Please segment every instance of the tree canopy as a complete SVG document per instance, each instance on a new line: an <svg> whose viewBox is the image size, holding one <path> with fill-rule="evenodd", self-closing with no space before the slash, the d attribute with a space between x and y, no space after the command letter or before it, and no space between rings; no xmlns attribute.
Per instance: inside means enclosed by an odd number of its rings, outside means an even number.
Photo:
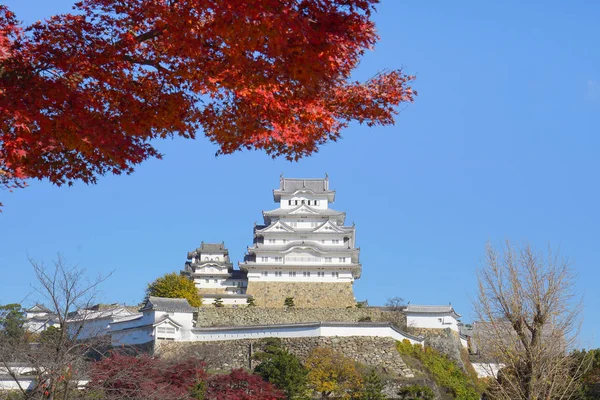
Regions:
<svg viewBox="0 0 600 400"><path fill-rule="evenodd" d="M308 383L316 392L321 393L323 398L329 397L333 395L337 398L350 398L353 393L360 393L362 389L362 378L353 360L329 348L316 348L311 351L308 357L305 364L308 370Z"/></svg>
<svg viewBox="0 0 600 400"><path fill-rule="evenodd" d="M415 93L408 84L415 78L395 69L380 73L365 82L352 81L351 74L366 50L372 48L378 39L372 15L379 0L233 0L222 2L207 0L83 0L75 3L73 13L56 15L28 26L22 25L6 5L0 5L0 184L5 187L22 186L27 178L48 179L57 186L79 180L93 184L99 175L131 173L136 165L150 157L162 157L150 140L175 136L194 138L199 129L218 146L218 154L227 154L243 149L259 149L274 157L283 156L293 161L317 151L320 145L339 138L341 130L354 120L371 126L393 124L398 104L413 101Z"/></svg>
<svg viewBox="0 0 600 400"><path fill-rule="evenodd" d="M12 339L18 339L22 338L25 332L24 323L25 325L25 313L20 304L12 303L13 304L0 305L0 335Z"/></svg>
<svg viewBox="0 0 600 400"><path fill-rule="evenodd" d="M158 278L153 282L148 285L146 292L148 296L152 296L170 298L185 298L192 307L198 307L202 305L202 300L193 281L182 275L172 272Z"/></svg>

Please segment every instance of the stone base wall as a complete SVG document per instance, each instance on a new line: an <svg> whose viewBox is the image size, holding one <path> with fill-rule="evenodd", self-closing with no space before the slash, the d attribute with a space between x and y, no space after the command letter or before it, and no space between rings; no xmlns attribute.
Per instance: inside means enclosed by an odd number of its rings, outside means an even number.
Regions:
<svg viewBox="0 0 600 400"><path fill-rule="evenodd" d="M425 346L430 347L446 355L452 360L456 362L463 370L467 370L461 355L461 350L463 348L460 342L460 338L458 333L448 328L446 329L437 329L415 328L412 327L407 329L407 332L413 334L425 337Z"/></svg>
<svg viewBox="0 0 600 400"><path fill-rule="evenodd" d="M198 292L201 296L204 294L224 294L226 293L226 289L224 288L197 288Z"/></svg>
<svg viewBox="0 0 600 400"><path fill-rule="evenodd" d="M404 313L397 311L391 311L375 307L339 309L315 308L267 309L269 308L253 307L227 308L203 307L198 309L196 326L200 327L217 326L240 326L314 322L390 322L400 329L406 329L406 319Z"/></svg>
<svg viewBox="0 0 600 400"><path fill-rule="evenodd" d="M348 282L342 283L308 282L257 282L249 281L247 289L247 294L253 296L257 306L272 308L283 308L286 297L293 297L295 306L301 308L338 308L355 307L356 301L353 292L352 283Z"/></svg>
<svg viewBox="0 0 600 400"><path fill-rule="evenodd" d="M395 346L396 341L390 338L368 337L308 337L306 338L282 338L281 341L284 347L304 361L312 349L319 347L331 348L362 364L378 368L393 376L410 377L414 376L412 372L403 361ZM160 357L168 359L181 359L189 357L196 357L205 361L209 369L227 371L233 368L252 368L256 367L256 361L252 360L252 354L263 350L265 340L259 339L244 339L232 341L198 342L160 342L157 346L157 353Z"/></svg>

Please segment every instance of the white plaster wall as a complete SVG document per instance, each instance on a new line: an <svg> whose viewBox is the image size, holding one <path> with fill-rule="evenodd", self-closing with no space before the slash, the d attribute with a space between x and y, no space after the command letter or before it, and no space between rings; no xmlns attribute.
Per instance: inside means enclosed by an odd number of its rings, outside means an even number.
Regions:
<svg viewBox="0 0 600 400"><path fill-rule="evenodd" d="M464 338L461 337L460 340L460 342L463 348L468 349L468 341Z"/></svg>
<svg viewBox="0 0 600 400"><path fill-rule="evenodd" d="M472 365L477 374L479 378L497 377L498 371L502 368L504 368L504 364L488 363L472 363Z"/></svg>
<svg viewBox="0 0 600 400"><path fill-rule="evenodd" d="M20 390L19 385L20 384L22 388L33 389L35 386L35 378L31 377L18 377L19 383L17 383L12 377L5 375L0 375L0 391L15 391Z"/></svg>
<svg viewBox="0 0 600 400"><path fill-rule="evenodd" d="M266 268L263 270L254 269L248 273L248 281L275 282L327 282L331 283L348 282L353 282L352 271L340 269L333 269L329 270L324 268L322 269L308 268L304 270L300 268L283 268L279 269L275 268ZM311 271L311 276L310 277L302 275L306 271ZM274 271L281 271L283 276L276 276ZM296 272L296 276L289 277L289 271ZM318 276L317 272L324 272L325 276L321 277ZM339 276L332 276L332 272L337 272ZM264 271L268 272L267 277L262 274Z"/></svg>
<svg viewBox="0 0 600 400"><path fill-rule="evenodd" d="M295 208L299 206L302 200L311 200L311 204L309 207L317 209L328 209L328 204L327 197L323 196L304 194L291 195L282 195L281 197L280 208L285 209ZM314 200L318 200L318 205L313 205ZM289 204L289 200L292 200L292 205ZM298 201L298 205L294 204L297 199Z"/></svg>
<svg viewBox="0 0 600 400"><path fill-rule="evenodd" d="M147 343L154 339L152 335L153 330L152 327L146 327L144 328L134 329L130 329L123 331L117 331L112 333L111 338L111 343L113 346L132 345Z"/></svg>
<svg viewBox="0 0 600 400"><path fill-rule="evenodd" d="M435 314L431 313L423 314L411 313L406 315L407 321L407 326L412 327L419 328L442 329L450 328L452 330L458 332L459 330L458 325L458 321L450 315L446 314ZM438 321L441 317L442 322Z"/></svg>
<svg viewBox="0 0 600 400"><path fill-rule="evenodd" d="M112 319L110 318L104 318L100 319L94 319L79 321L75 321L67 323L67 331L71 337L76 334L81 325L81 329L77 337L78 340L80 340L97 337L105 335L109 332L109 326Z"/></svg>
<svg viewBox="0 0 600 400"><path fill-rule="evenodd" d="M243 306L245 307L247 305L246 298L223 298L221 299L223 304L229 306L235 305L239 306ZM213 297L212 296L208 297L204 294L203 300L203 304L206 305L210 305L214 303L214 300L216 300L217 296Z"/></svg>
<svg viewBox="0 0 600 400"><path fill-rule="evenodd" d="M225 259L223 253L202 253L201 257L196 257L201 261L224 261Z"/></svg>
<svg viewBox="0 0 600 400"><path fill-rule="evenodd" d="M390 337L396 340L402 340L407 339L414 344L422 344L423 342L404 335L390 327L356 326L322 326L314 325L316 326L298 327L291 326L285 327L260 327L254 328L250 327L243 329L230 329L208 330L194 329L191 331L190 340L195 341L206 341L229 340L249 339L273 337L290 338L311 337L349 337L353 336L370 337Z"/></svg>

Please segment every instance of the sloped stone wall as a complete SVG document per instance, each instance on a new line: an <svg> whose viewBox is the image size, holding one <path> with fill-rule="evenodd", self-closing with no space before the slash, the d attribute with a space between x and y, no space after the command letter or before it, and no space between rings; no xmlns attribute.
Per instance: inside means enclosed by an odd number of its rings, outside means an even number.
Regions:
<svg viewBox="0 0 600 400"><path fill-rule="evenodd" d="M316 308L269 309L258 307L229 308L203 307L198 309L196 326L200 327L215 326L238 326L261 325L312 322L360 322L364 321L379 322L390 322L400 329L406 329L406 319L404 313L397 311L392 311L377 307L338 309Z"/></svg>
<svg viewBox="0 0 600 400"><path fill-rule="evenodd" d="M356 301L353 292L352 283L348 282L342 283L308 282L257 282L249 281L247 289L247 294L253 296L257 306L272 308L284 308L284 302L287 297L293 297L295 306L301 308L338 308L355 307Z"/></svg>
<svg viewBox="0 0 600 400"><path fill-rule="evenodd" d="M304 361L312 349L319 347L331 348L362 364L379 368L393 376L410 377L414 376L412 372L403 361L395 346L395 340L390 338L370 337L309 337L305 338L281 338L284 347ZM256 367L256 361L252 360L252 354L263 350L264 340L260 339L244 339L240 340L207 342L160 342L157 346L157 354L166 359L177 359L191 357L197 357L206 361L208 369L221 370L228 370L234 368L252 368Z"/></svg>

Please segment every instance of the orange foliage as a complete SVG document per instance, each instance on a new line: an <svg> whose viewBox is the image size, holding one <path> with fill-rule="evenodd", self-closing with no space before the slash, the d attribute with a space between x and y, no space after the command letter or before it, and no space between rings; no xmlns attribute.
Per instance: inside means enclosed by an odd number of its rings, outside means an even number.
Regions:
<svg viewBox="0 0 600 400"><path fill-rule="evenodd" d="M365 83L348 81L365 50L373 47L378 38L370 16L379 0L83 0L74 5L76 13L57 15L22 29L6 6L0 6L0 184L7 186L21 184L23 178L46 178L59 185L79 180L94 184L98 175L128 173L144 159L161 156L150 143L151 139L178 136L193 138L200 128L224 155L242 149L260 149L274 157L281 156L294 160L317 151L319 145L339 137L341 129L354 120L371 125L394 123L395 108L402 102L411 102L415 93L407 84L414 78L398 70L380 74Z"/></svg>

